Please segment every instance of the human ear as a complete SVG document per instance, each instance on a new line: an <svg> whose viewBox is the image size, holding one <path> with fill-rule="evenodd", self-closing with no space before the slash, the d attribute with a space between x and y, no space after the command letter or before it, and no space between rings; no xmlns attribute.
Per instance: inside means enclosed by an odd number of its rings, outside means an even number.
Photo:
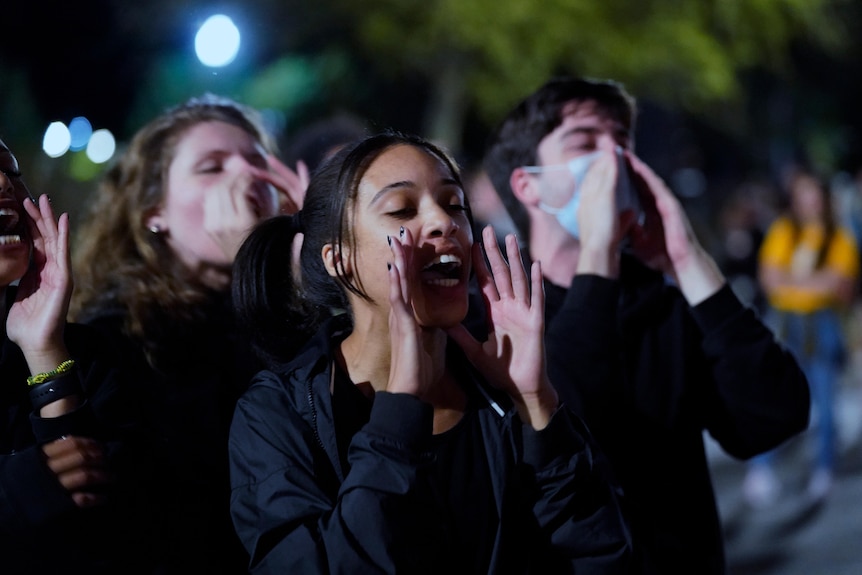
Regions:
<svg viewBox="0 0 862 575"><path fill-rule="evenodd" d="M534 206L538 205L540 200L538 183L535 178L524 169L519 167L513 170L509 182L510 187L515 197L522 203L529 206Z"/></svg>
<svg viewBox="0 0 862 575"><path fill-rule="evenodd" d="M160 208L156 208L149 213L144 219L144 226L151 232L155 234L167 232L167 225Z"/></svg>
<svg viewBox="0 0 862 575"><path fill-rule="evenodd" d="M325 267L331 277L338 277L338 271L340 270L342 276L348 276L352 275L352 271L349 257L346 257L346 250L339 250L338 247L330 243L326 243L322 248L321 255L323 259Z"/></svg>

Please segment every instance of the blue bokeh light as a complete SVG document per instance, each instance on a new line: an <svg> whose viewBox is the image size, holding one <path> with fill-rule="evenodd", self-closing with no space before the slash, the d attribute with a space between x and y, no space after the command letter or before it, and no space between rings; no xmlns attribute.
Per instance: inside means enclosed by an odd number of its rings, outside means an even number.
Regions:
<svg viewBox="0 0 862 575"><path fill-rule="evenodd" d="M86 147L93 132L91 123L84 117L79 116L72 119L69 124L68 128L70 135L70 148L73 152L82 150Z"/></svg>

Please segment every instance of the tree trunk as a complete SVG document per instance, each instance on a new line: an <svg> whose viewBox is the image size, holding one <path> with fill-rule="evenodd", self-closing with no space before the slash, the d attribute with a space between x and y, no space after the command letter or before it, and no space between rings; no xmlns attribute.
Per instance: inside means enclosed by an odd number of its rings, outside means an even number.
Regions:
<svg viewBox="0 0 862 575"><path fill-rule="evenodd" d="M463 127L466 110L466 83L463 71L464 67L458 57L443 59L439 72L432 77L430 87L432 91L425 118L425 127L423 135L442 146L456 158L462 153L462 139Z"/></svg>

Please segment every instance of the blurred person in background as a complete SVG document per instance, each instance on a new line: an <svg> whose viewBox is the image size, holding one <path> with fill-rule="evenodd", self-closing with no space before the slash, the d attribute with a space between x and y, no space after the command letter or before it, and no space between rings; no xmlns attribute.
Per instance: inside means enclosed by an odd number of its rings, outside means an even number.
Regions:
<svg viewBox="0 0 862 575"><path fill-rule="evenodd" d="M369 135L369 129L365 121L356 116L345 113L340 113L320 119L302 127L288 138L283 157L285 162L289 165L297 165L297 170L305 169L309 172L313 172L323 161L332 155L345 145L363 138Z"/></svg>
<svg viewBox="0 0 862 575"><path fill-rule="evenodd" d="M758 278L758 254L766 229L775 217L775 211L770 200L773 195L777 198L777 193L772 193L772 187L751 179L744 182L724 200L719 210L717 224L718 232L714 252L719 267L737 296L745 305L750 305L762 315L766 308L766 300Z"/></svg>
<svg viewBox="0 0 862 575"><path fill-rule="evenodd" d="M296 165L297 173L307 182L309 173L314 172L320 164L346 145L359 140L369 135L369 124L358 116L343 111L329 116L321 118L301 127L288 138L283 157L287 165ZM294 239L291 251L295 270L299 269L299 255L303 237L300 232Z"/></svg>
<svg viewBox="0 0 862 575"><path fill-rule="evenodd" d="M738 299L694 233L681 204L664 182L634 154L635 99L615 81L561 77L552 79L521 101L502 121L492 138L484 163L490 178L518 228L532 261L541 261L544 275L548 370L562 400L584 418L624 489L624 507L631 523L636 573L691 573L720 575L726 572L724 543L704 441L704 431L711 435L729 455L743 459L768 451L806 428L809 415L808 384L795 359L774 337L755 312Z"/></svg>
<svg viewBox="0 0 862 575"><path fill-rule="evenodd" d="M768 299L767 321L775 333L794 353L807 376L815 409L816 453L806 492L814 501L824 498L831 488L836 460L835 394L846 359L845 337L842 326L842 317L854 299L859 273L859 253L852 232L837 223L830 192L826 182L810 170L798 169L788 177L788 208L768 229L759 253L759 279ZM773 469L774 452L755 459L751 464L743 485L744 496L751 505L761 507L773 503L779 495L780 483Z"/></svg>
<svg viewBox="0 0 862 575"><path fill-rule="evenodd" d="M135 422L134 414L123 401L118 379L111 363L111 345L90 328L65 322L73 286L69 256L69 225L67 213L55 218L47 195L33 200L24 182L22 171L12 150L0 139L0 315L3 335L0 341L0 572L10 575L53 575L59 573L138 573L137 522L132 506L138 479L146 476L137 469L147 462L134 459L132 475L121 461L129 452Z"/></svg>
<svg viewBox="0 0 862 575"><path fill-rule="evenodd" d="M158 573L246 573L248 560L230 523L227 438L235 402L259 367L243 338L236 333L229 291L233 261L242 242L255 225L281 212L293 213L299 208L307 181L276 159L274 140L264 129L257 111L225 97L207 94L170 108L139 129L124 154L106 173L76 238L74 264L76 287L69 312L76 320L98 328L123 345L122 362L141 390L145 428L155 440L158 458L152 488L158 517L151 526L154 557L142 558Z"/></svg>

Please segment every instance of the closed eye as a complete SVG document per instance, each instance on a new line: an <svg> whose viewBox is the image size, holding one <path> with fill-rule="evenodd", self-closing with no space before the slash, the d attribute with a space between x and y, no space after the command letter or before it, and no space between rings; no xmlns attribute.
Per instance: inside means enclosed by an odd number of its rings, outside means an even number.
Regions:
<svg viewBox="0 0 862 575"><path fill-rule="evenodd" d="M416 210L413 208L402 208L402 209L391 211L385 214L396 219L408 219L412 217L416 214Z"/></svg>
<svg viewBox="0 0 862 575"><path fill-rule="evenodd" d="M581 155L593 152L597 149L595 140L589 140L591 141L581 142L575 145L569 145L564 148L564 152L570 154Z"/></svg>

